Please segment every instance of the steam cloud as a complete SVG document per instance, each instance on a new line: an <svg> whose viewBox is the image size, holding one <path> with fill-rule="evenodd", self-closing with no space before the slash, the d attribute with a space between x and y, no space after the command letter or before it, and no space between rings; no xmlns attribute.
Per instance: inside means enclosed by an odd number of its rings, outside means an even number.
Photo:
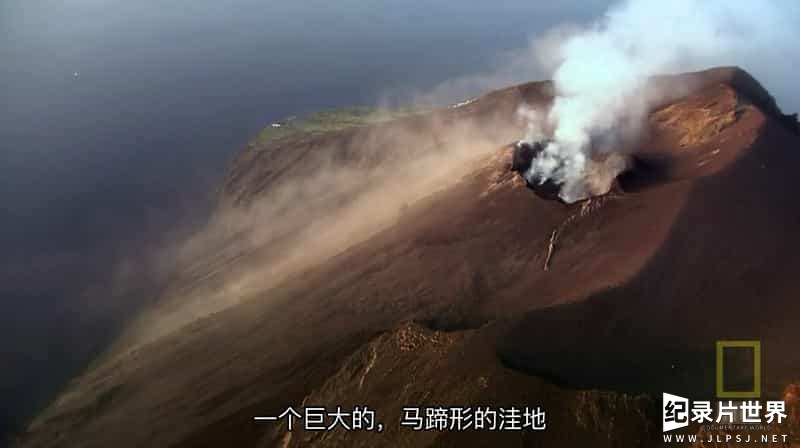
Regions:
<svg viewBox="0 0 800 448"><path fill-rule="evenodd" d="M676 0L667 2L658 0L628 0L610 8L600 20L560 41L548 53L548 58L557 57L553 77L557 95L548 114L524 109L520 113L528 122L527 141L540 139L546 134L545 129L552 129L552 142L538 155L525 175L528 180L551 181L562 185L560 196L567 202L574 202L596 194L607 192L617 172L605 175L608 185L597 185L586 173L597 172L596 158L620 149L618 140L624 134L637 134L650 102L658 97L645 90L648 78L653 75L706 68L712 65L744 65L765 55L777 56L776 49L784 49L800 42L794 24L798 9L792 2L769 1L755 2L733 2L725 0ZM608 169L621 170L625 167L616 160Z"/></svg>

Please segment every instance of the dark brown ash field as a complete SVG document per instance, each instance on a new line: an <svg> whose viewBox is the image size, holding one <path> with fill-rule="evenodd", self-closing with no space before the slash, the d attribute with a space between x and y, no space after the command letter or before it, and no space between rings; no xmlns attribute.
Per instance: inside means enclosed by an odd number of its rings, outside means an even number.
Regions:
<svg viewBox="0 0 800 448"><path fill-rule="evenodd" d="M800 379L797 266L800 261L800 200L795 187L800 151L797 122L782 115L762 87L741 70L726 68L656 80L675 93L649 112L646 127L634 150L646 164L620 178L621 190L569 205L536 196L510 168L509 145L522 126L510 119L521 104L546 107L552 95L551 83L532 83L493 92L468 105L363 128L295 137L246 150L234 162L222 192L217 220L177 259L189 261L159 303L105 356L83 373L30 427L21 446L392 446L653 446L660 435L655 404L663 391L698 397L713 391L713 352L716 339L757 338L765 345L765 394L776 398ZM404 405L543 405L548 411L548 431L541 433L418 433L398 428L399 412ZM285 432L281 426L252 423L254 415L274 415L305 402L328 406L365 404L376 409L388 430L379 434ZM543 269L553 231L559 236L547 271Z"/></svg>

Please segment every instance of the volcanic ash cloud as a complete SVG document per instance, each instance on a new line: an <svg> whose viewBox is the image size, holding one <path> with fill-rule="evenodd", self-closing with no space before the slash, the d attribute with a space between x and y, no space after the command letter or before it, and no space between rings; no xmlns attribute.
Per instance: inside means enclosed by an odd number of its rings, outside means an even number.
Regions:
<svg viewBox="0 0 800 448"><path fill-rule="evenodd" d="M626 165L621 157L607 158L608 153L623 151L624 141L638 134L651 101L658 99L658 92L646 89L648 77L658 74L698 69L721 64L735 65L748 55L785 43L788 35L796 35L791 21L796 11L790 2L771 1L757 2L703 1L679 0L673 1L629 0L613 7L591 27L575 33L557 44L557 65L553 76L556 94L552 107L545 117L524 109L520 112L530 122L525 141L542 140L544 128L552 129L546 149L538 153L525 176L528 181L551 182L561 185L559 197L569 203L607 192L616 176Z"/></svg>

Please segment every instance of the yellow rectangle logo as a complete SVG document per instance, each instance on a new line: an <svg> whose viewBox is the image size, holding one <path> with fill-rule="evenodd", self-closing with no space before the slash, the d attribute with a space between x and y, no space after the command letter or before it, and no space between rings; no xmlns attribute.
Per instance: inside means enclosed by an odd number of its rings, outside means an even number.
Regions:
<svg viewBox="0 0 800 448"><path fill-rule="evenodd" d="M720 340L716 342L716 394L718 398L760 398L761 394L761 345L759 340ZM726 391L724 378L724 354L725 350L730 348L748 348L753 350L753 386L751 390L739 391Z"/></svg>

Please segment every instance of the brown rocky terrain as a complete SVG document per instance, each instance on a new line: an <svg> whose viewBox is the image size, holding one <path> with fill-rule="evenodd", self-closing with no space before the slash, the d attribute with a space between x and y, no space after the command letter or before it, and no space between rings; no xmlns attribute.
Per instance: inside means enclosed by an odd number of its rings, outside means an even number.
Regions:
<svg viewBox="0 0 800 448"><path fill-rule="evenodd" d="M661 391L706 400L714 395L714 343L720 339L760 339L764 348L764 398L793 397L800 374L799 285L793 271L800 261L800 198L793 188L800 157L797 120L782 114L769 94L742 70L727 68L656 79L652 83L665 98L653 109L635 149L638 165L620 178L619 191L570 205L538 197L511 171L509 142L522 134L512 115L521 103L545 107L552 95L551 83L531 83L488 94L467 105L382 124L314 136L294 136L240 153L221 192L221 217L269 198L269 214L280 231L255 239L249 227L245 244L238 233L213 243L227 251L199 260L177 274L172 286L150 317L179 312L189 296L220 297L230 295L229 282L247 277L247 294L141 340L135 331L85 372L31 425L20 446L266 446L651 446L659 444ZM546 432L415 432L398 425L403 405L494 406L542 406L547 412ZM253 415L273 415L304 404L373 407L386 428L383 433L286 431L284 425L252 422ZM316 172L359 168L346 182L319 181ZM274 194L298 179L309 179L309 185L294 186L285 204ZM315 256L286 265L299 252ZM798 434L795 414L785 431ZM478 149L462 154L452 148L472 145ZM272 227L266 219L255 227Z"/></svg>

